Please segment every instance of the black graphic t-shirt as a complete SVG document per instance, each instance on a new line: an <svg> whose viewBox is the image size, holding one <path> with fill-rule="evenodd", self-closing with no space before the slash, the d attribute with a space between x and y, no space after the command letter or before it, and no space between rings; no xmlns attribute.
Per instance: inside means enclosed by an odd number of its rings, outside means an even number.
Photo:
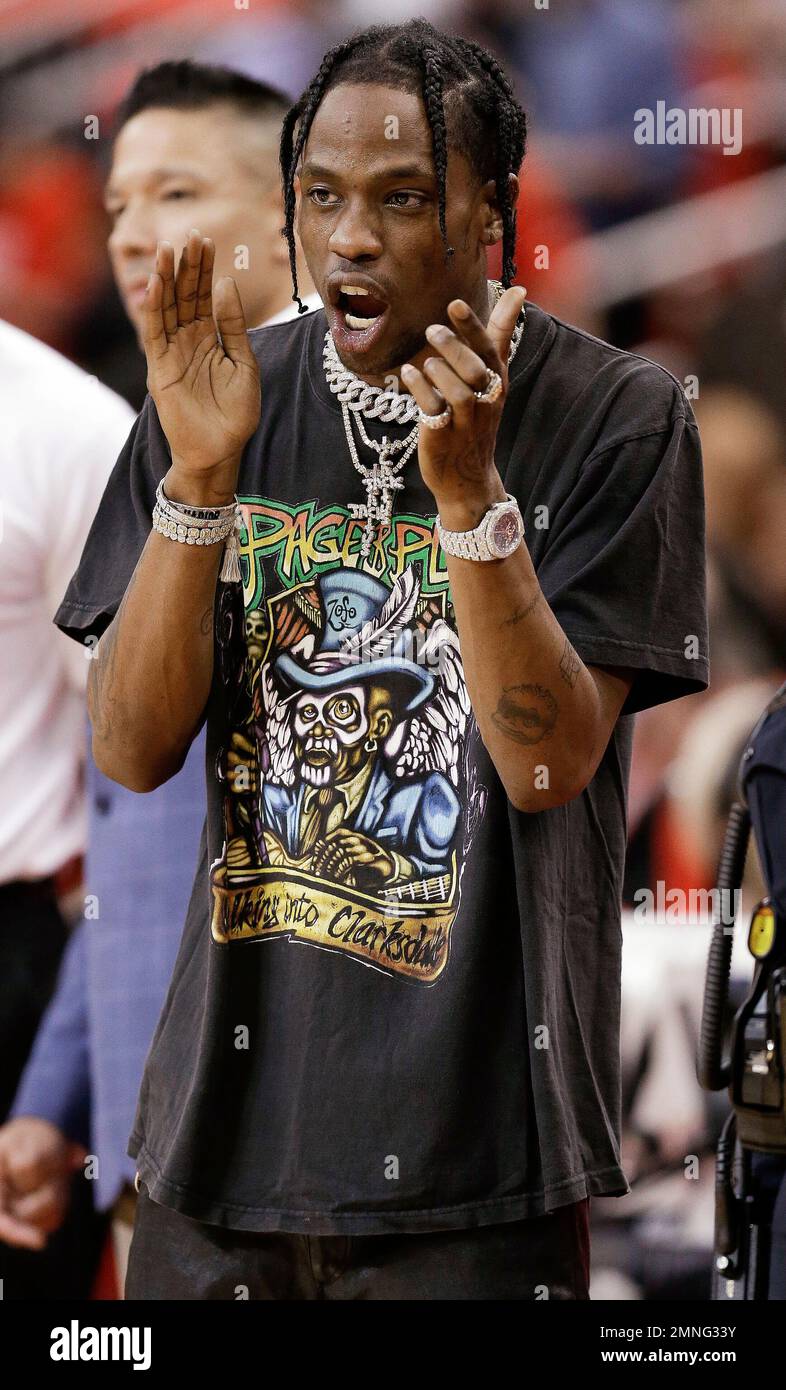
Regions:
<svg viewBox="0 0 786 1390"><path fill-rule="evenodd" d="M708 681L700 450L692 412L679 385L663 369L567 326L530 303L498 437L497 463L508 490L519 499L540 587L584 662L630 667L636 679L592 784L571 803L530 815L513 809L479 736L466 689L447 573L434 525L435 504L410 458L389 528L361 555L363 482L350 460L340 407L322 372L325 312L250 333L262 377L262 419L244 454L237 492L243 508L242 582L217 585L214 679L207 708L206 815L199 866L171 984L148 1056L129 1150L153 1199L197 1219L238 1229L347 1234L462 1228L533 1215L591 1195L627 1191L619 1159L620 896L624 859L627 779L634 711L704 688ZM157 483L170 466L168 446L148 396L113 473L56 623L82 643L101 633L115 613L149 531ZM411 428L370 422L370 437L401 440Z"/></svg>

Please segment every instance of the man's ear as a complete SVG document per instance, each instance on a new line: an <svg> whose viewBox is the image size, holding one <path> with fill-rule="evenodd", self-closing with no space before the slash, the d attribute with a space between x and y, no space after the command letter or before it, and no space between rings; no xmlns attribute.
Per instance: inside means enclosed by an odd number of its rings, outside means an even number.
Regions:
<svg viewBox="0 0 786 1390"><path fill-rule="evenodd" d="M483 186L482 195L484 210L484 239L487 245L493 245L502 240L504 230L499 198L497 194L496 180L491 179ZM517 176L511 173L508 177L508 187L511 206L516 208L519 195L519 181Z"/></svg>
<svg viewBox="0 0 786 1390"><path fill-rule="evenodd" d="M280 229L284 224L285 216L283 195L279 185L274 185L270 190L267 200L267 209L264 220L269 231L270 258L271 262L282 266L289 263L288 247L284 238L279 235Z"/></svg>

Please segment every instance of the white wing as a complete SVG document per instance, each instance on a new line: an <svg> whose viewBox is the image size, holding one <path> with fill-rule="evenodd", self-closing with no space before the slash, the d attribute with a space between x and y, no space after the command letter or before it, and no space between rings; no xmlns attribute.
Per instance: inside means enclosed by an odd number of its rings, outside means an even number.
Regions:
<svg viewBox="0 0 786 1390"><path fill-rule="evenodd" d="M455 787L459 785L462 755L471 709L465 681L457 636L443 619L437 619L428 630L427 649L430 654L430 667L437 676L436 688L432 697L411 720L406 741L396 762L394 770L397 777L411 776L434 770L442 772Z"/></svg>
<svg viewBox="0 0 786 1390"><path fill-rule="evenodd" d="M265 715L265 730L270 760L270 767L264 780L280 785L291 786L294 782L294 753L289 715L288 701L283 698L274 678L271 665L267 664L262 669L262 692Z"/></svg>

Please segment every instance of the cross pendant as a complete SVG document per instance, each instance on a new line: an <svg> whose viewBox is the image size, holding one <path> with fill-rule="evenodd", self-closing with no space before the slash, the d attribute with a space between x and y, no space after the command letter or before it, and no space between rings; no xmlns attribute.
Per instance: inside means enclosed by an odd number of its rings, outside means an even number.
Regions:
<svg viewBox="0 0 786 1390"><path fill-rule="evenodd" d="M391 469L387 437L384 435L379 458L366 475L367 500L365 504L350 504L350 510L353 517L365 521L360 552L365 559L369 556L377 524L389 526L392 512L392 495L394 491L403 487L403 481L395 476Z"/></svg>

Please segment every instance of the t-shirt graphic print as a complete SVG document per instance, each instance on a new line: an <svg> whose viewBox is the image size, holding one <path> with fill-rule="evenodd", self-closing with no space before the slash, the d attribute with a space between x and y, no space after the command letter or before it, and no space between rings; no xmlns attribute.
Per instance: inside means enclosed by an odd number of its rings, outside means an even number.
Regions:
<svg viewBox="0 0 786 1390"><path fill-rule="evenodd" d="M471 747L476 731L465 681L443 557L439 549L433 519L400 514L366 559L359 553L363 525L343 507L320 508L315 501L292 507L265 498L241 498L245 527L241 536L245 653L238 651L241 625L219 611L219 669L225 689L234 678L229 740L220 754L225 838L223 853L210 869L213 906L211 929L216 942L285 937L343 954L399 980L432 985L447 967L464 863L475 826L483 813L486 791L475 779ZM238 602L224 585L223 610Z"/></svg>

